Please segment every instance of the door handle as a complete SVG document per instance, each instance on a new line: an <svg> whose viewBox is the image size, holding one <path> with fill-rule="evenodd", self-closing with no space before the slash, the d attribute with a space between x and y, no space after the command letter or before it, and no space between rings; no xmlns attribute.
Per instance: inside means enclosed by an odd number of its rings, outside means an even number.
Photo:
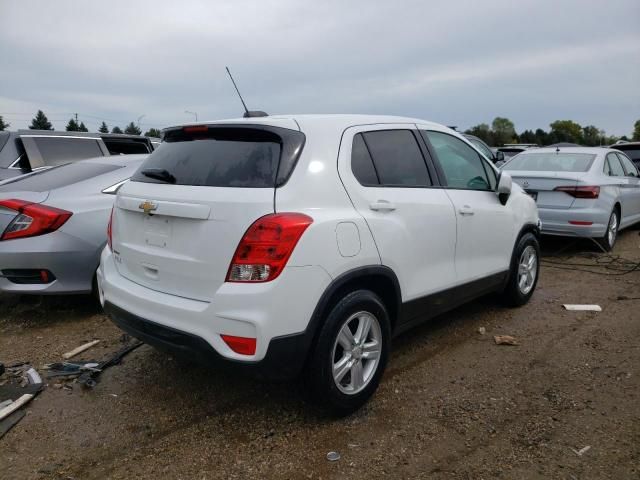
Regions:
<svg viewBox="0 0 640 480"><path fill-rule="evenodd" d="M379 200L376 202L374 202L369 205L370 209L374 211L394 211L397 207L392 203L388 201L384 200Z"/></svg>
<svg viewBox="0 0 640 480"><path fill-rule="evenodd" d="M458 210L461 215L465 216L469 216L474 215L474 211L469 205L465 205Z"/></svg>

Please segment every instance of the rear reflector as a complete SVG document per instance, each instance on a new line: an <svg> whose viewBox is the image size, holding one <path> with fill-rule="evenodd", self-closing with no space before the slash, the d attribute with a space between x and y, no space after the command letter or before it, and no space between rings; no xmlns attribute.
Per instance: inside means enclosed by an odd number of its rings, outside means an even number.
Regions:
<svg viewBox="0 0 640 480"><path fill-rule="evenodd" d="M7 278L11 282L17 284L48 284L54 281L56 278L54 274L48 270L44 269L5 269L1 272L3 277Z"/></svg>
<svg viewBox="0 0 640 480"><path fill-rule="evenodd" d="M61 227L72 215L72 212L40 204L14 199L0 200L0 206L16 211L17 214L5 229L0 240L5 240L43 235L54 231Z"/></svg>
<svg viewBox="0 0 640 480"><path fill-rule="evenodd" d="M569 224L574 225L585 226L589 226L593 224L593 222L587 221L568 221Z"/></svg>
<svg viewBox="0 0 640 480"><path fill-rule="evenodd" d="M227 282L265 282L270 281L278 277L282 271L301 236L313 221L312 217L299 213L268 214L255 221L249 228L240 241L230 265L227 276Z"/></svg>
<svg viewBox="0 0 640 480"><path fill-rule="evenodd" d="M107 239L108 245L110 250L112 250L112 246L113 226L113 217L114 207L112 207L111 211L107 228Z"/></svg>
<svg viewBox="0 0 640 480"><path fill-rule="evenodd" d="M240 337L228 335L221 335L221 337L225 343L229 346L230 349L236 353L244 355L254 355L256 350L256 338Z"/></svg>
<svg viewBox="0 0 640 480"><path fill-rule="evenodd" d="M600 186L560 186L553 189L556 191L561 191L567 193L575 198L588 199L598 199L600 191Z"/></svg>

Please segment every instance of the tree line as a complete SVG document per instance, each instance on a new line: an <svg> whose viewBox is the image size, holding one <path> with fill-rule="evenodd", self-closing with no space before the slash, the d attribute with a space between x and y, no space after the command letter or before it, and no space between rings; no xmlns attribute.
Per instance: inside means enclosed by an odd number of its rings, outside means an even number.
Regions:
<svg viewBox="0 0 640 480"><path fill-rule="evenodd" d="M119 126L114 126L110 132L108 126L103 120L98 130L99 133L109 133L120 134L141 135L142 131L133 121L128 124L123 131ZM42 110L38 110L31 122L28 129L37 130L55 130L45 114ZM77 119L72 117L68 122L65 128L66 131L75 132L89 132L83 121L78 122ZM161 131L155 128L151 128L143 135L151 137L161 137ZM11 125L5 122L0 115L0 131L8 129Z"/></svg>
<svg viewBox="0 0 640 480"><path fill-rule="evenodd" d="M519 134L516 131L514 123L509 119L504 117L496 117L490 125L482 123L465 131L465 133L477 136L491 146L500 146L510 143L530 143L542 146L562 142L566 142L589 146L609 145L621 140L640 141L640 120L636 120L631 138L624 135L620 137L612 136L607 136L605 131L600 129L593 125L583 126L571 120L556 120L549 125L550 130L546 131L540 128L534 130L525 130ZM54 130L52 125L42 110L38 110L31 123L29 129L48 130ZM123 130L118 126L114 126L110 133L121 134L141 135L142 131L132 120ZM65 127L66 131L89 132L82 120L79 124L76 118L71 118ZM151 128L143 135L153 137L160 137L160 129ZM109 133L108 125L103 121L98 129L98 133ZM7 129L10 125L0 115L0 131Z"/></svg>
<svg viewBox="0 0 640 480"><path fill-rule="evenodd" d="M528 143L543 146L563 142L573 143L586 146L612 145L618 140L633 141L640 141L640 120L635 121L633 134L630 139L625 135L619 137L606 135L605 131L593 125L583 126L571 120L556 120L549 125L550 130L546 131L540 128L534 130L525 130L519 134L516 132L514 123L506 117L496 117L490 126L484 122L465 131L465 133L479 137L486 143L492 146L502 146L509 143Z"/></svg>

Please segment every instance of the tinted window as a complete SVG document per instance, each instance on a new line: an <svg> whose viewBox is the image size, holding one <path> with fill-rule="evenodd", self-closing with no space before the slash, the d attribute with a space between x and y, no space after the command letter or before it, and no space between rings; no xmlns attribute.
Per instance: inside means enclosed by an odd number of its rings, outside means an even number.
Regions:
<svg viewBox="0 0 640 480"><path fill-rule="evenodd" d="M132 178L132 181L155 183L161 182L140 173L146 169L159 169L166 170L174 176L178 185L186 185L224 187L274 188L281 150L281 139L275 134L265 130L225 128L214 128L201 135L168 138L153 152Z"/></svg>
<svg viewBox="0 0 640 480"><path fill-rule="evenodd" d="M351 165L353 173L360 184L365 185L377 185L380 183L377 176L371 157L361 134L358 134L354 136L352 148Z"/></svg>
<svg viewBox="0 0 640 480"><path fill-rule="evenodd" d="M141 141L103 138L105 144L111 155L128 154L145 154L150 153L151 149L147 145L147 144Z"/></svg>
<svg viewBox="0 0 640 480"><path fill-rule="evenodd" d="M490 190L493 183L495 183L495 176L493 182L489 182L481 156L472 148L461 140L453 136L439 132L429 131L423 131L423 133L430 142L434 149L446 179L447 186L453 188L484 190Z"/></svg>
<svg viewBox="0 0 640 480"><path fill-rule="evenodd" d="M624 146L620 146L612 147L618 149L625 152L626 155L634 161L640 160L640 146L635 145L630 147Z"/></svg>
<svg viewBox="0 0 640 480"><path fill-rule="evenodd" d="M503 168L504 170L523 171L548 171L571 172L585 172L589 170L596 156L595 154L554 152L541 152L539 153L522 153L510 160Z"/></svg>
<svg viewBox="0 0 640 480"><path fill-rule="evenodd" d="M115 170L122 167L113 165L88 162L78 162L39 171L24 178L16 180L0 186L0 192L23 191L28 191L41 192L63 187Z"/></svg>
<svg viewBox="0 0 640 480"><path fill-rule="evenodd" d="M638 172L635 166L631 160L625 156L621 154L617 154L625 170L629 175L638 176Z"/></svg>
<svg viewBox="0 0 640 480"><path fill-rule="evenodd" d="M627 176L616 154L607 154L607 160L609 164L610 170L610 176Z"/></svg>
<svg viewBox="0 0 640 480"><path fill-rule="evenodd" d="M96 157L104 156L99 146L98 142L94 139L69 138L59 137L38 137L33 139L44 161L45 165L52 166L67 163L71 161Z"/></svg>
<svg viewBox="0 0 640 480"><path fill-rule="evenodd" d="M416 139L410 130L382 130L363 133L363 136L374 163L381 184L389 186L430 186L431 182L425 162Z"/></svg>

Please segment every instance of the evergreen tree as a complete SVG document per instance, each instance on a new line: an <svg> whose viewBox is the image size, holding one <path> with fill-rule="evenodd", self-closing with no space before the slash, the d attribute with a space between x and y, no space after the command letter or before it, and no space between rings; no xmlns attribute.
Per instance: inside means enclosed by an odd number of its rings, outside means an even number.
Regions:
<svg viewBox="0 0 640 480"><path fill-rule="evenodd" d="M144 133L144 136L151 137L155 137L160 138L161 136L161 131L158 129L154 128L150 128L147 132Z"/></svg>
<svg viewBox="0 0 640 480"><path fill-rule="evenodd" d="M35 116L32 120L32 122L28 129L37 130L54 130L52 124L48 120L46 116L42 110L38 110L37 114Z"/></svg>
<svg viewBox="0 0 640 480"><path fill-rule="evenodd" d="M79 127L75 119L73 118L71 118L67 124L65 128L66 131L76 132L79 131Z"/></svg>
<svg viewBox="0 0 640 480"><path fill-rule="evenodd" d="M9 127L10 125L9 123L5 123L2 116L0 116L0 131L3 131Z"/></svg>
<svg viewBox="0 0 640 480"><path fill-rule="evenodd" d="M640 141L640 120L637 120L634 125L634 130L632 138L633 141Z"/></svg>
<svg viewBox="0 0 640 480"><path fill-rule="evenodd" d="M78 131L83 132L88 132L88 129L82 121L78 127Z"/></svg>
<svg viewBox="0 0 640 480"><path fill-rule="evenodd" d="M118 126L114 126L111 132L111 133L118 134L122 134L123 132Z"/></svg>
<svg viewBox="0 0 640 480"><path fill-rule="evenodd" d="M107 124L103 121L98 131L100 133L109 133L109 130Z"/></svg>
<svg viewBox="0 0 640 480"><path fill-rule="evenodd" d="M124 133L132 135L141 135L141 131L139 127L134 124L134 122L130 122L127 126L124 131Z"/></svg>

